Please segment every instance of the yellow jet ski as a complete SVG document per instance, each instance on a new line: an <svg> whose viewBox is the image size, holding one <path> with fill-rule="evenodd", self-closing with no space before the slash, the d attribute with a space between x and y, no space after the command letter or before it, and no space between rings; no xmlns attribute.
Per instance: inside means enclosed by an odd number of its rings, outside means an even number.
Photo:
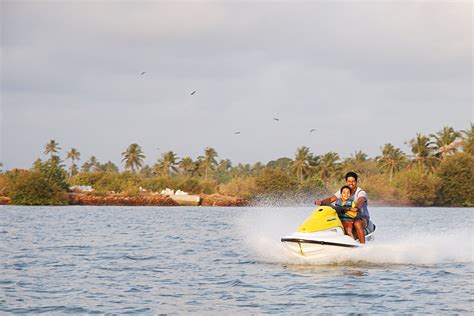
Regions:
<svg viewBox="0 0 474 316"><path fill-rule="evenodd" d="M329 253L333 253L343 248L354 248L366 246L344 233L344 229L341 221L337 213L344 212L344 208L332 206L319 206L303 224L298 229L298 230L290 235L281 238L281 242L293 253L298 256L309 257L315 257ZM368 226L365 230L365 237L366 243L374 240L375 225L370 220Z"/></svg>

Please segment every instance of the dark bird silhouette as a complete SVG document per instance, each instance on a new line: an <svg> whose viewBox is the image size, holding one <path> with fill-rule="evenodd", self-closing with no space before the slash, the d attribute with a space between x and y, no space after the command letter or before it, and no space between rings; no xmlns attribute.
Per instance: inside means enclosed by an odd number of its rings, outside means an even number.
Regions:
<svg viewBox="0 0 474 316"><path fill-rule="evenodd" d="M311 129L309 132L309 133L316 132L316 129Z"/></svg>
<svg viewBox="0 0 474 316"><path fill-rule="evenodd" d="M141 72L141 76L142 75L146 74L146 72Z"/></svg>
<svg viewBox="0 0 474 316"><path fill-rule="evenodd" d="M236 132L233 133L235 134L240 134L240 131L236 131Z"/></svg>
<svg viewBox="0 0 474 316"><path fill-rule="evenodd" d="M197 91L192 91L190 95L194 95L196 92Z"/></svg>
<svg viewBox="0 0 474 316"><path fill-rule="evenodd" d="M273 120L278 121L279 121L279 118L273 118Z"/></svg>

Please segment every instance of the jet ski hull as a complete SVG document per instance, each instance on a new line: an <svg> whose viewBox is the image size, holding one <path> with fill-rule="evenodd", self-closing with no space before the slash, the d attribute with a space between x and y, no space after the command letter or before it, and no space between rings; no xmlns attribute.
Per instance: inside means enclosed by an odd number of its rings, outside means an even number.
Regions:
<svg viewBox="0 0 474 316"><path fill-rule="evenodd" d="M339 252L344 249L363 247L365 245L359 243L348 236L344 235L342 231L338 229L333 229L329 232L306 233L296 232L291 235L281 238L281 242L294 254L301 257L312 257L325 255Z"/></svg>
<svg viewBox="0 0 474 316"><path fill-rule="evenodd" d="M327 255L340 253L350 249L365 247L367 244L361 244L357 241L346 235L344 235L343 231L338 228L326 231L311 233L296 232L288 236L281 238L281 241L287 249L289 249L291 253L299 257L311 258L325 256ZM366 242L369 243L374 240L374 230L372 232L366 235Z"/></svg>
<svg viewBox="0 0 474 316"><path fill-rule="evenodd" d="M328 256L342 252L353 247L337 246L331 245L324 243L315 243L301 242L285 241L284 244L289 251L289 252L298 257L302 258L306 258L310 259L323 257Z"/></svg>

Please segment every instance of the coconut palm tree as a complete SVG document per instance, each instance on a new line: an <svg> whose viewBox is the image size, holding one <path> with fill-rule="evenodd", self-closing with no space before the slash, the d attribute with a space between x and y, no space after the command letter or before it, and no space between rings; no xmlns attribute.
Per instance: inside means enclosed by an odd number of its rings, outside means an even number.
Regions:
<svg viewBox="0 0 474 316"><path fill-rule="evenodd" d="M352 169L352 165L353 166L360 164L361 164L367 161L367 154L366 154L360 150L356 150L349 158L345 158L343 161L343 165L346 167L349 167L349 169Z"/></svg>
<svg viewBox="0 0 474 316"><path fill-rule="evenodd" d="M44 154L47 155L51 155L50 158L52 160L54 155L55 157L61 148L59 147L59 143L58 143L53 139L49 141L45 146Z"/></svg>
<svg viewBox="0 0 474 316"><path fill-rule="evenodd" d="M220 160L217 166L217 171L221 173L225 173L229 171L231 169L232 165L231 161L228 159L223 159L221 160Z"/></svg>
<svg viewBox="0 0 474 316"><path fill-rule="evenodd" d="M323 182L327 183L331 176L333 176L339 170L339 166L337 162L340 158L338 154L334 152L329 152L325 154L321 156L320 155L319 162L317 168L319 176Z"/></svg>
<svg viewBox="0 0 474 316"><path fill-rule="evenodd" d="M163 174L168 177L169 176L171 171L176 172L177 172L177 161L178 157L176 155L173 151L169 151L162 154L162 158L158 160L158 161L155 167L159 171Z"/></svg>
<svg viewBox="0 0 474 316"><path fill-rule="evenodd" d="M214 170L216 165L217 165L217 160L215 159L219 156L218 155L215 149L210 147L206 147L204 151L204 156L199 156L198 159L201 168L205 169L204 170L205 179L207 180L209 172L210 171Z"/></svg>
<svg viewBox="0 0 474 316"><path fill-rule="evenodd" d="M109 161L105 163L100 166L101 170L103 170L105 172L115 173L119 171L118 167L112 162L109 159Z"/></svg>
<svg viewBox="0 0 474 316"><path fill-rule="evenodd" d="M193 171L196 167L196 166L191 157L187 156L187 157L182 158L178 165L184 175L188 176L192 175Z"/></svg>
<svg viewBox="0 0 474 316"><path fill-rule="evenodd" d="M246 164L238 163L237 165L232 167L230 171L231 176L234 177L247 177L251 175L252 173L252 167L250 164Z"/></svg>
<svg viewBox="0 0 474 316"><path fill-rule="evenodd" d="M463 151L469 154L474 155L474 125L472 122L470 125L470 129L467 129L462 131L463 137L462 136L463 139L461 143L463 148Z"/></svg>
<svg viewBox="0 0 474 316"><path fill-rule="evenodd" d="M230 171L232 167L232 162L228 159L221 159L217 165L216 168L214 175L218 183L224 183L228 182L232 178L231 173Z"/></svg>
<svg viewBox="0 0 474 316"><path fill-rule="evenodd" d="M361 163L367 161L367 157L369 156L360 150L354 152L353 158L355 163Z"/></svg>
<svg viewBox="0 0 474 316"><path fill-rule="evenodd" d="M416 138L410 140L409 145L411 146L411 150L414 155L414 159L409 162L409 166L415 166L420 169L427 168L431 171L433 171L438 158L433 155L434 146L433 148L434 143L430 139L430 138L417 132Z"/></svg>
<svg viewBox="0 0 474 316"><path fill-rule="evenodd" d="M122 152L123 159L120 161L125 162L125 170L130 169L134 174L143 164L143 162L145 158L145 156L142 151L141 147L138 144L134 143L130 145L129 145L126 151Z"/></svg>
<svg viewBox="0 0 474 316"><path fill-rule="evenodd" d="M382 149L382 156L375 157L379 164L379 168L384 171L389 173L389 182L391 182L393 178L394 173L400 170L406 165L407 159L404 153L399 148L395 148L391 143L386 143Z"/></svg>
<svg viewBox="0 0 474 316"><path fill-rule="evenodd" d="M76 160L80 160L80 152L75 149L76 148L71 148L69 152L67 152L66 160L69 159L71 160L71 163L69 177L71 178L76 172L77 174L77 167L75 163Z"/></svg>
<svg viewBox="0 0 474 316"><path fill-rule="evenodd" d="M312 156L310 152L308 147L304 146L297 148L297 150L295 154L295 158L292 162L290 167L292 172L296 175L301 184L304 180L304 176L310 171L311 167L310 163Z"/></svg>
<svg viewBox="0 0 474 316"><path fill-rule="evenodd" d="M101 165L95 156L91 156L81 167L81 171L85 172L98 171L105 171L104 167Z"/></svg>
<svg viewBox="0 0 474 316"><path fill-rule="evenodd" d="M456 131L451 127L446 126L440 131L434 134L429 134L434 140L434 149L438 158L445 159L447 156L457 152L458 148L460 144L456 141L461 137L461 133L458 131Z"/></svg>

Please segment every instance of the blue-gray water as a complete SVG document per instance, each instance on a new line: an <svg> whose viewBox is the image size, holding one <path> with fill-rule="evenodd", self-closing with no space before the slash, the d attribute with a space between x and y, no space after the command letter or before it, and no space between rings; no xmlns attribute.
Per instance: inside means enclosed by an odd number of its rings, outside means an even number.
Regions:
<svg viewBox="0 0 474 316"><path fill-rule="evenodd" d="M371 214L377 226L376 242L362 250L352 250L335 257L311 261L294 258L280 245L279 238L294 230L312 212L312 207L285 208L267 207L258 208L152 207L26 207L2 206L0 212L0 313L130 313L149 314L166 313L175 314L200 313L262 314L267 313L288 314L343 313L355 312L376 313L422 313L465 314L472 313L474 299L473 208L371 208Z"/></svg>

